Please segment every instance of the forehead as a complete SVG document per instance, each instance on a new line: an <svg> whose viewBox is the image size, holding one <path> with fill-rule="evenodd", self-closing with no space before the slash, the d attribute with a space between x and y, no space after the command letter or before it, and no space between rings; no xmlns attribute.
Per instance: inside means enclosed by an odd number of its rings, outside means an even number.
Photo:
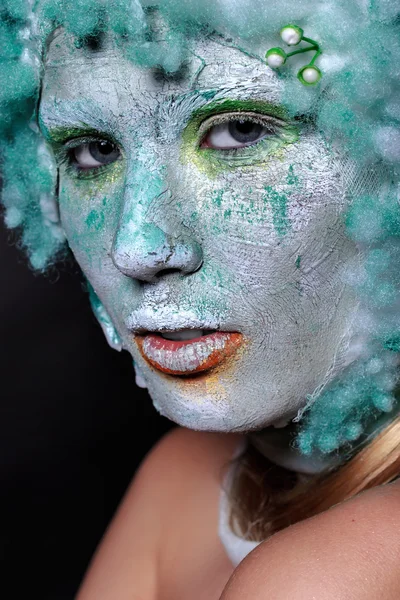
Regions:
<svg viewBox="0 0 400 600"><path fill-rule="evenodd" d="M248 99L255 98L276 104L280 101L282 85L276 74L267 67L260 58L251 56L222 40L207 38L187 40L188 51L179 71L171 76L156 68L143 68L126 58L115 40L109 35L99 49L77 48L72 40L64 31L57 33L49 44L46 61L41 101L41 111L50 122L63 101L78 102L86 101L112 112L114 117L122 118L132 116L132 109L138 114L157 108L172 97L187 97L195 109L199 107L196 98L200 95L203 103L220 98Z"/></svg>

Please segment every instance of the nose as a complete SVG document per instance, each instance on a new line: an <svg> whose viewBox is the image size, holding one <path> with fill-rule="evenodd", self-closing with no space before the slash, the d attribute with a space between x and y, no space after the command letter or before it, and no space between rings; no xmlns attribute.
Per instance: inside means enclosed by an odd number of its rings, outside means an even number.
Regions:
<svg viewBox="0 0 400 600"><path fill-rule="evenodd" d="M201 265L203 259L202 248L193 238L190 232L181 223L176 223L174 233L168 233L150 218L152 204L161 197L166 197L165 185L159 176L152 175L147 172L139 178L134 176L134 181L126 187L121 218L114 239L111 255L112 260L117 269L125 275L144 282L153 282L164 273L174 271L189 274L196 271ZM158 214L168 210L169 201L161 204L157 211Z"/></svg>

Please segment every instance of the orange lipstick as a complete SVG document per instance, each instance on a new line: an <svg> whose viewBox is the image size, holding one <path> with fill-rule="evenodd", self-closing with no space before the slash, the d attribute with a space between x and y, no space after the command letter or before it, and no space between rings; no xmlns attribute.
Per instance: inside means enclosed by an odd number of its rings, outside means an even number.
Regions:
<svg viewBox="0 0 400 600"><path fill-rule="evenodd" d="M222 363L225 359L234 354L243 342L242 334L235 332L222 332L218 331L186 340L175 340L167 339L158 334L152 333L134 336L143 358L152 366L162 372L170 375L191 376L212 369Z"/></svg>

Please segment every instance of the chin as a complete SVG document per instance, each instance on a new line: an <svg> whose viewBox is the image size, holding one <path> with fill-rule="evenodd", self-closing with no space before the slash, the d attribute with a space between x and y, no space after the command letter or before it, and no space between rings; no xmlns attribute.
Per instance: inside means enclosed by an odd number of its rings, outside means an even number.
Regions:
<svg viewBox="0 0 400 600"><path fill-rule="evenodd" d="M162 415L183 427L195 430L225 433L243 433L260 430L272 425L286 423L297 414L297 409L284 414L281 407L276 406L266 413L265 408L268 403L267 398L263 403L263 411L258 404L258 410L253 407L250 411L247 402L243 402L243 395L239 398L235 393L224 388L219 384L209 382L207 386L215 389L209 389L207 394L198 395L193 392L172 390L169 386L152 382L148 387L154 406Z"/></svg>
<svg viewBox="0 0 400 600"><path fill-rule="evenodd" d="M275 378L265 369L253 368L257 361L243 361L240 353L223 362L216 368L190 376L182 376L164 373L150 364L141 355L135 353L135 362L146 383L151 398L156 409L165 417L184 427L196 430L218 432L248 432L260 430L270 426L282 427L282 423L287 423L296 416L298 412L306 403L307 394L315 390L315 383L297 377L285 379L285 386L272 383Z"/></svg>

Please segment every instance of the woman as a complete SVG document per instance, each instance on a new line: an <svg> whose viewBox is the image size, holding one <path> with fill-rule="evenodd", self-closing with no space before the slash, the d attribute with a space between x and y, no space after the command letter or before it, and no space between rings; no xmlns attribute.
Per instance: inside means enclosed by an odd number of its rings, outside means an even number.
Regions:
<svg viewBox="0 0 400 600"><path fill-rule="evenodd" d="M73 5L46 0L36 3L8 1L3 9L4 67L3 115L4 204L9 227L23 226L23 240L35 269L44 270L66 239L89 282L92 306L112 348L129 350L134 360L138 383L147 387L158 410L184 427L163 440L145 461L95 559L78 598L110 598L340 598L398 598L398 484L373 489L325 513L328 508L374 486L394 480L399 473L398 426L395 393L398 364L398 202L399 137L397 8L380 2L268 3L229 2L201 6L164 1L154 7L145 2L83 0Z"/></svg>

